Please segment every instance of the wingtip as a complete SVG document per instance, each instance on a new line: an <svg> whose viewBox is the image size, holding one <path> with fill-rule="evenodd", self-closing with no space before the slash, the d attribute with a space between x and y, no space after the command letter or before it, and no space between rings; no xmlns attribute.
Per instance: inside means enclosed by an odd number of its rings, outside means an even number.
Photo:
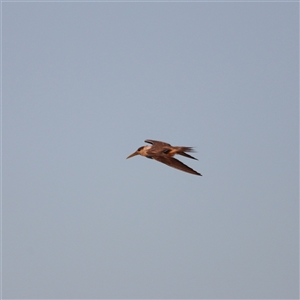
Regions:
<svg viewBox="0 0 300 300"><path fill-rule="evenodd" d="M197 172L198 171L192 170L196 172L192 174L199 176L201 176L203 175Z"/></svg>

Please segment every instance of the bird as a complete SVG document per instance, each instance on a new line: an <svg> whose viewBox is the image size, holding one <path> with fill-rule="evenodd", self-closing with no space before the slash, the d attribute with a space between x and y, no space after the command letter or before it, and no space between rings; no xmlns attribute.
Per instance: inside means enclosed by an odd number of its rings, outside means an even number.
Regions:
<svg viewBox="0 0 300 300"><path fill-rule="evenodd" d="M128 156L127 159L132 157L138 155L144 156L150 159L154 159L169 166L194 175L202 176L201 174L186 165L180 161L172 157L177 154L183 156L193 159L197 160L198 159L186 153L187 152L194 152L193 147L177 146L172 146L167 143L159 141L148 139L144 141L152 145L140 146L135 152Z"/></svg>

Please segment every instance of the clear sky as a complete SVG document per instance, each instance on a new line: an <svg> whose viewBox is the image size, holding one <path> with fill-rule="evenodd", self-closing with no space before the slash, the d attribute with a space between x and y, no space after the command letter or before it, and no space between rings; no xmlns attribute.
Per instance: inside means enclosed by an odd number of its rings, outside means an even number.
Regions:
<svg viewBox="0 0 300 300"><path fill-rule="evenodd" d="M299 115L299 4L295 2L217 3L123 2L55 2L2 2L3 163L2 238L3 246L3 298L10 299L154 298L159 299L223 299L227 298L286 299L299 297L299 161L298 157ZM161 140L172 144L195 147L198 161L180 157L182 161L201 173L203 177L188 174L140 156L127 160L127 156L144 144L145 139Z"/></svg>

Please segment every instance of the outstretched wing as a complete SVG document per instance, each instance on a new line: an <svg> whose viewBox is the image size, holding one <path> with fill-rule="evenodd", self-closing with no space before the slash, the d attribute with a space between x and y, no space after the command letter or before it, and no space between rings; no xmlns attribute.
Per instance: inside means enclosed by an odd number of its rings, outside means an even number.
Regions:
<svg viewBox="0 0 300 300"><path fill-rule="evenodd" d="M184 152L195 152L192 147L176 146L172 146L169 144L164 142L153 140L145 140L145 142L152 144L152 145L151 149L147 150L150 152L148 153L153 155L158 154L156 155L161 154L161 155L166 154L169 156L173 156L176 154L180 155L193 159L197 160L198 159Z"/></svg>
<svg viewBox="0 0 300 300"><path fill-rule="evenodd" d="M190 173L196 175L202 176L201 174L189 167L173 157L166 155L158 155L156 156L152 156L152 158L171 167L178 169L182 171Z"/></svg>
<svg viewBox="0 0 300 300"><path fill-rule="evenodd" d="M147 143L149 143L153 145L154 146L162 147L166 146L171 147L171 145L167 143L159 141L154 140L150 140L148 139L144 141Z"/></svg>
<svg viewBox="0 0 300 300"><path fill-rule="evenodd" d="M164 153L168 153L172 148L173 147L169 144L164 142L153 140L146 140L144 141L153 145L151 146L149 146L148 152L149 156L154 156L163 155Z"/></svg>

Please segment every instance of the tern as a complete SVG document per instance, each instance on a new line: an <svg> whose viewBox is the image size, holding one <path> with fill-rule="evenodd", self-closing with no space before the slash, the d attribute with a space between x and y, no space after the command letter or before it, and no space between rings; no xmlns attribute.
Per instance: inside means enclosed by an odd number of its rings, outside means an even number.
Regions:
<svg viewBox="0 0 300 300"><path fill-rule="evenodd" d="M145 142L151 144L151 146L149 145L140 147L133 153L127 157L127 159L132 157L138 155L144 156L151 159L154 159L169 166L195 175L202 176L201 174L184 164L180 161L172 157L177 154L193 159L198 160L185 152L194 152L193 147L176 146L172 146L167 143L159 141L146 139Z"/></svg>

